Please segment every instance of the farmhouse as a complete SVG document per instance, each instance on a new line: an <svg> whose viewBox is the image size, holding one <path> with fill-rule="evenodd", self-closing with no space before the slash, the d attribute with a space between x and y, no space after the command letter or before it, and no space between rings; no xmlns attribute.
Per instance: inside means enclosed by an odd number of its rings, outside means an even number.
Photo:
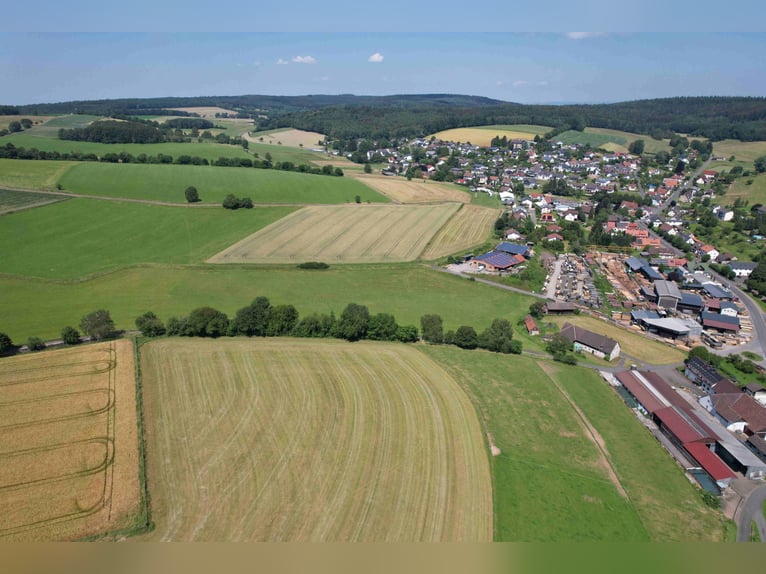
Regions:
<svg viewBox="0 0 766 574"><path fill-rule="evenodd" d="M749 277L752 272L757 266L759 264L752 262L743 262L733 261L728 264L729 268L733 271L736 277Z"/></svg>
<svg viewBox="0 0 766 574"><path fill-rule="evenodd" d="M530 336L535 336L540 334L539 327L534 319L531 315L527 315L525 319L525 326Z"/></svg>
<svg viewBox="0 0 766 574"><path fill-rule="evenodd" d="M618 342L610 338L587 330L583 328L565 322L560 331L561 335L573 342L575 350L590 353L596 356L610 361L618 357L620 353L620 347Z"/></svg>

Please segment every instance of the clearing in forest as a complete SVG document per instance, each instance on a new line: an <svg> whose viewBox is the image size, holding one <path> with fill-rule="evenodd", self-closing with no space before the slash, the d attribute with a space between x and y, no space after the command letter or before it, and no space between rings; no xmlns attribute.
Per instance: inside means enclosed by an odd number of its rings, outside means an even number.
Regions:
<svg viewBox="0 0 766 574"><path fill-rule="evenodd" d="M140 500L138 448L133 353L132 344L126 340L115 341L0 359L0 512L0 540L65 540L134 527Z"/></svg>
<svg viewBox="0 0 766 574"><path fill-rule="evenodd" d="M327 263L364 263L412 261L420 255L434 236L458 209L460 204L422 205L377 205L354 204L338 206L313 206L305 207L270 225L212 257L209 263L298 263L306 261L323 261Z"/></svg>
<svg viewBox="0 0 766 574"><path fill-rule="evenodd" d="M283 339L161 340L142 347L142 367L146 397L149 481L156 529L147 538L164 541L487 541L492 540L492 493L487 446L472 405L457 383L437 364L412 346L386 343Z"/></svg>

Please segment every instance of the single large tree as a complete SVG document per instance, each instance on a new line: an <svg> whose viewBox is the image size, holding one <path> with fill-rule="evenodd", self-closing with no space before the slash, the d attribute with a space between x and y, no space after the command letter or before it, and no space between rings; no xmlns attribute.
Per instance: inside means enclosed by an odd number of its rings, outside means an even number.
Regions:
<svg viewBox="0 0 766 574"><path fill-rule="evenodd" d="M271 305L268 298L262 296L255 298L251 304L238 310L231 324L230 335L259 336L265 336L271 310Z"/></svg>
<svg viewBox="0 0 766 574"><path fill-rule="evenodd" d="M203 307L192 310L187 319L187 332L188 336L208 337L216 338L225 335L228 329L229 323L228 317L222 312L210 307Z"/></svg>
<svg viewBox="0 0 766 574"><path fill-rule="evenodd" d="M755 169L758 173L762 173L766 172L766 156L760 156L754 160L754 165Z"/></svg>
<svg viewBox="0 0 766 574"><path fill-rule="evenodd" d="M85 334L93 339L100 340L111 336L115 330L115 326L108 310L100 309L87 314L81 318L80 327Z"/></svg>
<svg viewBox="0 0 766 574"><path fill-rule="evenodd" d="M74 327L70 326L65 326L61 332L61 338L64 343L68 345L72 345L80 343L80 334Z"/></svg>
<svg viewBox="0 0 766 574"><path fill-rule="evenodd" d="M379 313L370 317L367 337L372 340L391 341L396 340L399 327L393 315L385 313Z"/></svg>
<svg viewBox="0 0 766 574"><path fill-rule="evenodd" d="M475 349L478 345L478 336L474 328L470 326L459 326L455 333L454 340L454 344L465 349Z"/></svg>
<svg viewBox="0 0 766 574"><path fill-rule="evenodd" d="M11 350L14 346L10 337L6 333L0 332L0 354L5 353Z"/></svg>
<svg viewBox="0 0 766 574"><path fill-rule="evenodd" d="M298 321L299 315L297 309L292 305L277 305L272 308L268 318L266 329L266 334L273 337L280 336L287 336L293 331Z"/></svg>
<svg viewBox="0 0 766 574"><path fill-rule="evenodd" d="M351 341L356 341L364 338L367 334L369 323L369 311L367 306L349 303L343 311L338 322L337 329L337 333L338 337Z"/></svg>
<svg viewBox="0 0 766 574"><path fill-rule="evenodd" d="M188 186L185 191L185 196L186 200L190 203L199 202L200 200L199 196L198 191L195 186Z"/></svg>
<svg viewBox="0 0 766 574"><path fill-rule="evenodd" d="M151 311L146 312L135 319L136 326L141 332L144 337L155 337L163 335L165 332L165 327L161 320L157 316L156 314Z"/></svg>

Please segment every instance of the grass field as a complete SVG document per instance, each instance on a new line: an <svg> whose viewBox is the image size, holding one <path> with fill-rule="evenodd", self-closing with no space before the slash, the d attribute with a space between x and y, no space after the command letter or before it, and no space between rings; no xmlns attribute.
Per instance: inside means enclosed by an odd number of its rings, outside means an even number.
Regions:
<svg viewBox="0 0 766 574"><path fill-rule="evenodd" d="M756 176L744 178L738 178L730 187L724 198L727 204L733 204L736 199L745 199L749 201L750 205L754 205L758 203L762 204L766 203L766 174L760 174ZM746 184L748 180L753 180L751 185Z"/></svg>
<svg viewBox="0 0 766 574"><path fill-rule="evenodd" d="M388 199L352 178L324 176L264 169L179 165L121 164L91 163L87 162L75 166L61 178L60 182L66 191L91 195L156 200L181 203L186 203L184 191L188 186L196 186L202 202L221 203L230 192L239 197L249 197L256 203L295 203L300 204L315 203L326 204L354 202L357 194L363 202L387 202Z"/></svg>
<svg viewBox="0 0 766 574"><path fill-rule="evenodd" d="M67 115L50 117L43 123L34 126L29 130L23 132L28 135L32 135L37 137L58 138L58 131L62 128L69 129L87 127L92 121L106 119L100 116L88 115Z"/></svg>
<svg viewBox="0 0 766 574"><path fill-rule="evenodd" d="M146 144L107 144L95 142L89 142L61 140L46 136L36 136L29 133L19 133L0 137L0 146L10 143L17 147L34 148L45 151L92 153L100 156L109 153L118 153L125 152L137 156L142 153L148 156L160 154L169 155L175 158L181 155L197 156L213 160L223 157L240 157L245 158L252 157L241 146L203 142L204 143L168 143Z"/></svg>
<svg viewBox="0 0 766 574"><path fill-rule="evenodd" d="M65 540L121 529L130 529L139 511L140 493L138 471L138 448L132 343L125 340L1 359L0 364L0 507L0 540Z"/></svg>
<svg viewBox="0 0 766 574"><path fill-rule="evenodd" d="M430 270L422 265L334 266L322 272L269 266L262 268L214 265L190 268L180 267L157 267L125 269L83 282L63 284L23 277L0 277L0 329L16 341L24 341L32 335L48 338L58 337L63 326L77 323L84 314L99 308L109 309L118 329L134 329L134 318L148 310L154 310L165 322L171 316L184 316L196 307L212 306L231 315L260 295L268 297L274 304L294 304L301 314L334 312L337 318L349 302L367 305L372 313L393 313L400 324L419 325L422 314L437 313L443 317L445 331L463 325L472 325L479 332L488 327L494 318L506 318L514 324L527 314L532 298ZM517 327L517 335L527 343L530 338L523 336Z"/></svg>
<svg viewBox="0 0 766 574"><path fill-rule="evenodd" d="M485 429L502 453L491 459L494 493L495 541L665 541L722 540L723 532L719 513L706 508L683 473L594 371L521 357L505 357L483 352L472 352L430 345L423 350L443 365L470 395Z"/></svg>
<svg viewBox="0 0 766 574"><path fill-rule="evenodd" d="M424 251L428 243L458 209L458 203L429 206L373 206L365 205L319 206L306 207L246 238L209 259L210 263L299 263L303 261L323 261L327 263L368 263L412 261Z"/></svg>
<svg viewBox="0 0 766 574"><path fill-rule="evenodd" d="M492 496L487 445L469 399L443 369L411 345L279 339L210 341L170 339L151 343L142 348L142 368L146 402L150 486L156 529L146 538L163 541L490 541L492 537Z"/></svg>
<svg viewBox="0 0 766 574"><path fill-rule="evenodd" d="M460 188L454 185L445 183L426 181L407 180L406 178L397 176L388 176L358 173L350 176L398 203L418 203L453 202L467 203L471 201L471 196L466 188Z"/></svg>
<svg viewBox="0 0 766 574"><path fill-rule="evenodd" d="M445 141L450 141L466 143L470 142L471 144L488 147L495 136L505 136L509 139L516 139L533 140L535 135L541 135L552 129L544 126L540 126L522 124L518 125L501 125L479 126L464 128L458 128L442 131L432 135L436 138Z"/></svg>
<svg viewBox="0 0 766 574"><path fill-rule="evenodd" d="M0 188L0 215L20 210L43 205L54 202L65 200L65 197L51 194L30 193L28 192L7 190Z"/></svg>
<svg viewBox="0 0 766 574"><path fill-rule="evenodd" d="M723 140L714 143L713 150L714 155L730 158L733 154L736 160L741 161L748 162L750 168L752 168L752 163L758 157L766 155L766 141L744 142L736 140Z"/></svg>
<svg viewBox="0 0 766 574"><path fill-rule="evenodd" d="M546 317L560 326L567 322L609 337L619 342L621 352L651 364L667 364L680 363L686 359L686 354L677 349L623 329L601 320L584 315L574 316Z"/></svg>
<svg viewBox="0 0 766 574"><path fill-rule="evenodd" d="M483 242L490 236L494 223L500 214L500 210L471 205L464 205L432 239L425 251L421 254L421 258L426 260L435 259L461 251Z"/></svg>
<svg viewBox="0 0 766 574"><path fill-rule="evenodd" d="M0 243L3 247L3 255L0 261L0 273L62 279L72 279L134 263L198 263L211 256L227 246L290 213L291 207L271 207L232 211L221 208L182 208L86 199L72 199L67 201L4 216L0 228Z"/></svg>
<svg viewBox="0 0 766 574"><path fill-rule="evenodd" d="M0 159L0 186L5 186L13 188L48 190L55 190L55 185L61 176L72 167L79 164L77 162L63 161Z"/></svg>
<svg viewBox="0 0 766 574"><path fill-rule="evenodd" d="M25 118L30 120L34 124L45 122L51 119L53 116L45 116L23 115L0 115L0 129L8 129L10 123L15 122L19 122ZM34 128L37 126L33 125L32 127ZM30 130L24 130L28 132Z"/></svg>
<svg viewBox="0 0 766 574"><path fill-rule="evenodd" d="M282 145L290 147L296 147L308 149L319 148L323 147L319 142L324 141L326 136L320 133L294 129L281 129L258 132L253 132L249 139L250 141L273 145Z"/></svg>
<svg viewBox="0 0 766 574"><path fill-rule="evenodd" d="M348 166L357 166L345 158L334 156L330 156L321 152L314 152L307 148L292 147L285 145L272 145L258 142L258 138L249 138L249 151L253 154L258 154L259 159L264 159L267 153L271 155L273 161L289 161L297 164L320 165L330 164L344 169Z"/></svg>
<svg viewBox="0 0 766 574"><path fill-rule="evenodd" d="M566 144L573 144L577 143L586 144L590 144L592 148L601 147L616 152L627 152L629 144L634 140L641 139L645 141L645 152L650 153L655 153L659 151L669 151L669 140L656 140L649 136L616 130L601 128L586 128L584 132L570 130L558 135L554 138L557 141L561 141Z"/></svg>

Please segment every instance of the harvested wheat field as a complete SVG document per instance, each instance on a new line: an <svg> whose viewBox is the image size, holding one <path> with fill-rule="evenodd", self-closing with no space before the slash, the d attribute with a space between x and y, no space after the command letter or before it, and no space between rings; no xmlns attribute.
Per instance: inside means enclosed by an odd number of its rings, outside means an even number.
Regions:
<svg viewBox="0 0 766 574"><path fill-rule="evenodd" d="M247 138L249 141L274 145L282 145L290 147L302 147L307 149L322 148L322 144L318 143L325 140L326 136L324 134L296 129L286 129L284 130L261 132L255 132Z"/></svg>
<svg viewBox="0 0 766 574"><path fill-rule="evenodd" d="M148 466L155 530L146 538L165 541L488 541L492 540L492 493L487 448L475 411L461 388L439 365L412 346L386 343L283 339L163 340L150 343L141 350L147 414Z"/></svg>
<svg viewBox="0 0 766 574"><path fill-rule="evenodd" d="M139 510L140 496L133 348L129 340L116 341L7 358L0 361L0 520L0 540L66 540L132 527Z"/></svg>
<svg viewBox="0 0 766 574"><path fill-rule="evenodd" d="M458 209L459 204L446 204L422 206L349 204L337 206L307 206L260 230L209 259L208 263L297 263L305 261L323 261L327 263L369 263L413 261L420 255L434 236Z"/></svg>
<svg viewBox="0 0 766 574"><path fill-rule="evenodd" d="M494 223L501 213L501 210L471 205L464 205L434 237L421 256L422 259L436 259L471 247L487 240L493 228Z"/></svg>
<svg viewBox="0 0 766 574"><path fill-rule="evenodd" d="M408 180L403 177L366 174L351 174L352 177L393 200L400 203L426 203L455 202L468 203L472 200L470 194L454 187L453 185L436 182Z"/></svg>
<svg viewBox="0 0 766 574"><path fill-rule="evenodd" d="M186 107L168 108L166 109L198 114L201 118L215 118L215 114L228 114L233 117L237 115L236 111L215 106L196 106L194 107Z"/></svg>

